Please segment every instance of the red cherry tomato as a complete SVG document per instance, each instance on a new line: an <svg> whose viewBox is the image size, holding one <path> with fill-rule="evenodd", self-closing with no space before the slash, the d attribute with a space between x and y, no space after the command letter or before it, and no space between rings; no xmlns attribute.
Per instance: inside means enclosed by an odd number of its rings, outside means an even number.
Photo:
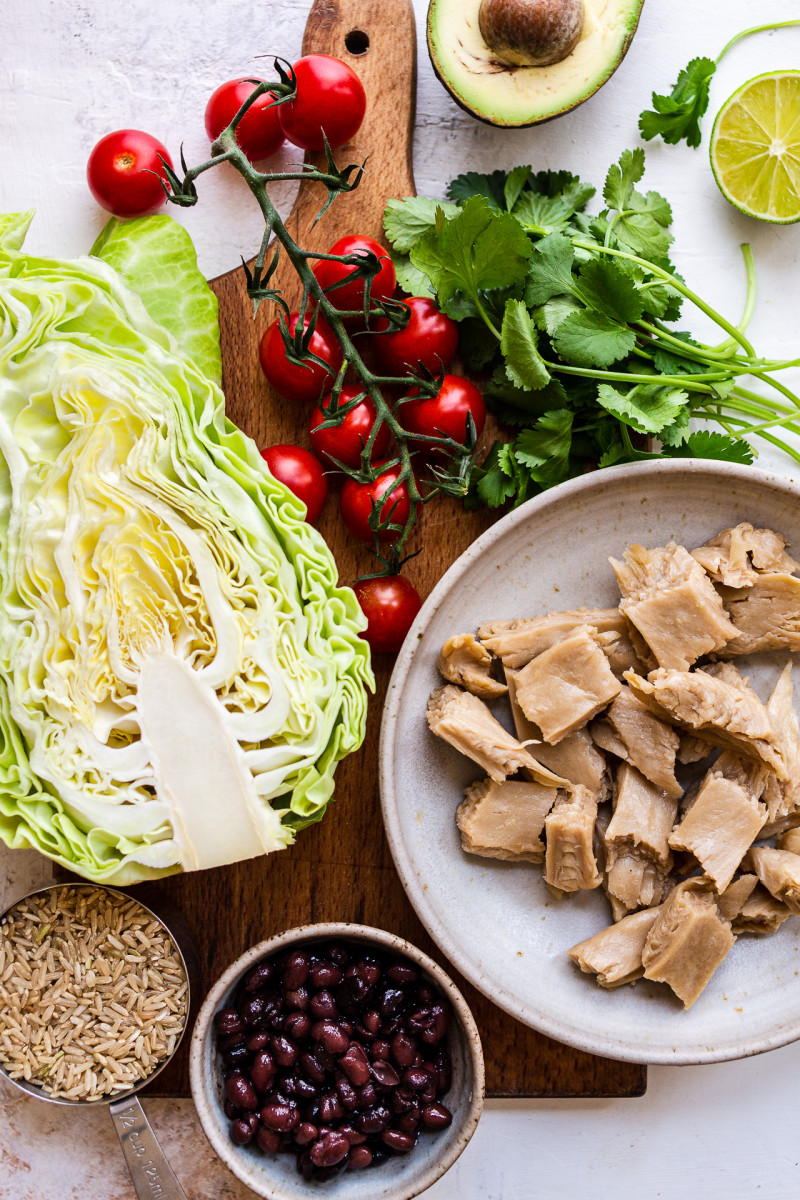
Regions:
<svg viewBox="0 0 800 1200"><path fill-rule="evenodd" d="M272 475L281 482L305 504L307 510L306 519L310 524L316 524L324 507L328 493L328 485L322 464L310 451L292 444L282 444L262 449L261 454L267 464Z"/></svg>
<svg viewBox="0 0 800 1200"><path fill-rule="evenodd" d="M363 636L375 653L397 653L421 607L421 600L417 591L407 579L399 576L386 576L357 581L354 587L355 594L369 624Z"/></svg>
<svg viewBox="0 0 800 1200"><path fill-rule="evenodd" d="M464 444L467 434L467 415L471 414L479 437L485 424L486 410L482 394L475 385L462 377L448 374L444 376L441 388L434 398L420 397L402 405L399 411L403 426L410 432L432 437L446 436ZM426 448L426 444L422 443L420 448ZM431 444L428 449L436 449Z"/></svg>
<svg viewBox="0 0 800 1200"><path fill-rule="evenodd" d="M348 412L340 424L323 429L317 429L328 417L316 407L310 419L310 432L312 449L323 459L335 460L353 468L360 467L362 449L368 440L374 424L376 415L375 407L370 397L366 397ZM384 423L378 431L373 446L372 460L385 454L390 440L390 431ZM348 385L342 388L337 407L342 408L354 400L364 390L356 385Z"/></svg>
<svg viewBox="0 0 800 1200"><path fill-rule="evenodd" d="M347 64L336 58L322 54L311 54L300 59L293 65L297 81L297 94L295 99L279 107L277 114L285 137L295 145L307 150L318 151L324 149L323 130L331 148L337 148L351 139L361 126L366 110L366 94L358 76Z"/></svg>
<svg viewBox="0 0 800 1200"><path fill-rule="evenodd" d="M145 131L123 129L111 133L100 139L93 149L87 163L87 182L96 202L117 217L135 217L149 215L157 211L167 200L158 176L166 180L166 174L159 155L172 167L172 161L164 145Z"/></svg>
<svg viewBox="0 0 800 1200"><path fill-rule="evenodd" d="M410 514L410 499L406 483L393 487L400 474L400 467L396 466L384 471L372 484L360 483L348 477L342 489L340 501L340 511L344 524L356 538L369 543L374 542L374 534L369 525L373 499L377 504L385 497L380 505L380 518L385 521L391 515L391 523L404 526ZM386 530L380 535L380 542L390 542L396 540L398 533Z"/></svg>
<svg viewBox="0 0 800 1200"><path fill-rule="evenodd" d="M420 362L433 374L437 376L449 366L457 350L458 338L458 325L440 311L432 299L423 297L411 297L403 301L412 313L405 329L374 337L374 345L381 365L388 375L399 376L407 374L409 369L415 370Z"/></svg>
<svg viewBox="0 0 800 1200"><path fill-rule="evenodd" d="M306 366L298 366L288 360L278 319L270 324L262 337L259 348L259 357L263 372L274 389L286 398L300 402L311 402L330 391L343 361L343 354L340 346L328 324L320 317L312 336L309 349L312 353L330 365L333 370L333 375L318 364L311 362ZM300 313L291 313L289 325L290 333L294 334Z"/></svg>
<svg viewBox="0 0 800 1200"><path fill-rule="evenodd" d="M277 110L273 107L276 99L272 93L265 93L255 101L237 126L236 141L251 162L266 158L275 153L283 142L284 136L277 118ZM209 140L213 142L230 123L255 88L254 80L241 78L222 83L211 95L205 111L205 127Z"/></svg>
<svg viewBox="0 0 800 1200"><path fill-rule="evenodd" d="M391 258L385 248L372 238L360 235L349 235L338 240L329 250L329 254L345 256L364 251L372 251L380 261L380 269L372 281L370 295L372 301L387 299L393 296L396 286L396 273ZM339 310L358 310L363 308L365 284L364 278L358 277L351 282L345 284L328 293L328 300ZM354 274L356 268L327 260L320 260L312 270L324 290Z"/></svg>

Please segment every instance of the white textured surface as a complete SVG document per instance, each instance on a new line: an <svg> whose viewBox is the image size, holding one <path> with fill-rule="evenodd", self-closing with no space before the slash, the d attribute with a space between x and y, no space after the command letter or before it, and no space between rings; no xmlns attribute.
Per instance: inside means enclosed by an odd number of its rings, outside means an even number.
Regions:
<svg viewBox="0 0 800 1200"><path fill-rule="evenodd" d="M111 129L130 125L154 132L176 153L183 138L190 162L204 157L203 110L209 92L223 79L259 70L253 56L276 51L291 59L299 51L307 0L19 0L0 4L0 209L38 208L29 246L53 254L77 254L89 248L104 219L84 187L84 162L95 140ZM628 1101L493 1102L462 1159L428 1194L432 1200L528 1200L532 1197L613 1200L683 1200L688 1192L715 1200L772 1200L797 1194L800 1177L796 1112L800 1043L757 1059L703 1068L652 1068L647 1097ZM502 132L480 125L458 111L437 83L421 49L415 159L419 192L442 195L447 178L463 169L486 169L530 160L539 167L568 167L599 183L610 160L636 140L636 116L656 84L663 91L687 59L702 52L715 56L729 35L755 21L800 17L800 0L646 0L639 33L623 66L599 96L570 115L538 129ZM796 354L800 226L777 229L748 222L723 202L711 178L705 152L657 145L648 149L648 186L663 188L674 204L678 263L688 280L729 315L737 315L745 287L737 243L750 239L759 262L760 300L751 333L763 354ZM106 1113L54 1110L0 1090L0 1200L130 1200L133 1194ZM260 235L247 193L222 171L203 181L201 204L185 216L207 275L228 269L257 247ZM147 1108L191 1200L243 1200L247 1194L213 1157L188 1102L150 1101ZM758 72L799 64L800 30L758 38L737 48L722 67L712 89L712 113L741 82ZM8 897L40 883L43 863L33 854L0 855ZM426 0L413 0L422 29Z"/></svg>

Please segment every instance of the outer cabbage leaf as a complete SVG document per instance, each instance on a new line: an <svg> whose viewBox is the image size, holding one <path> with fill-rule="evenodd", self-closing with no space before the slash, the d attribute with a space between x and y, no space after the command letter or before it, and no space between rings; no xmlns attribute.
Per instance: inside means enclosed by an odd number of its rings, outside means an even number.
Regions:
<svg viewBox="0 0 800 1200"><path fill-rule="evenodd" d="M153 320L173 334L184 353L191 357L208 378L218 383L222 380L217 299L198 268L195 249L187 231L168 214L160 214L126 221L111 217L89 252L117 269L139 296Z"/></svg>
<svg viewBox="0 0 800 1200"><path fill-rule="evenodd" d="M224 418L224 397L111 266L92 258L68 262L30 257L20 250L22 219L0 219L0 833L10 846L31 846L90 879L125 884L179 870L217 865L281 848L293 842L296 830L320 818L332 794L335 763L362 743L371 675L362 614L351 589L338 587L335 563L320 535L304 521L303 505L270 475L253 442Z"/></svg>

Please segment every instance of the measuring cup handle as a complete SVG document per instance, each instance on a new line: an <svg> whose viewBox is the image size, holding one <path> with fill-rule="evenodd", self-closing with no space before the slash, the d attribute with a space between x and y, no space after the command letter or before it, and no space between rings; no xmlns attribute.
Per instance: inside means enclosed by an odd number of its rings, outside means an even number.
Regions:
<svg viewBox="0 0 800 1200"><path fill-rule="evenodd" d="M138 1200L187 1200L186 1195L170 1166L155 1136L138 1099L134 1096L110 1104L110 1112L130 1174Z"/></svg>

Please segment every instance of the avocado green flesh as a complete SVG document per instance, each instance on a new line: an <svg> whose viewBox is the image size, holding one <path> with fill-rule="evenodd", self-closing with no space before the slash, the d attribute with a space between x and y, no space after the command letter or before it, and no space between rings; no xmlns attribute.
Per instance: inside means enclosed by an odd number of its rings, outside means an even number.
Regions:
<svg viewBox="0 0 800 1200"><path fill-rule="evenodd" d="M498 61L480 33L479 20L480 0L431 0L428 15L428 47L435 73L460 106L478 118L498 126L525 126L548 120L578 106L596 92L619 66L635 33L644 0L585 0L586 17L582 37L573 51L562 62L546 67L508 67Z"/></svg>

